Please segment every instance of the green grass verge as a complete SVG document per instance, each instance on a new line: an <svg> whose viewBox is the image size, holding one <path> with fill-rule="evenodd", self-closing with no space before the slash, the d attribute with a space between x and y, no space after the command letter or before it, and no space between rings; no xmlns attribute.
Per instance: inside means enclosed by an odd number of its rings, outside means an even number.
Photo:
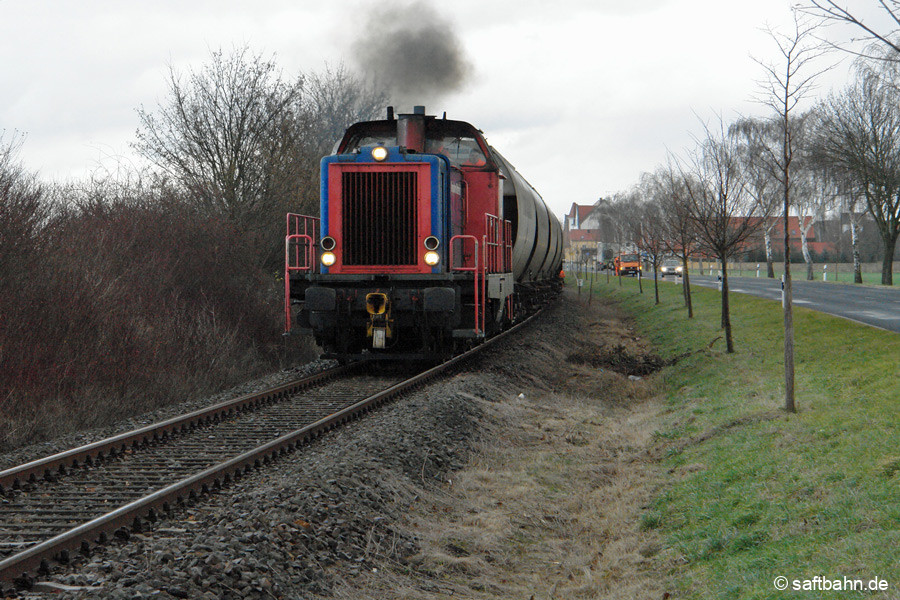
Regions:
<svg viewBox="0 0 900 600"><path fill-rule="evenodd" d="M850 284L854 283L853 265L844 263L814 263L814 280L822 282ZM882 286L881 280L882 276L879 263L876 270L871 264L867 264L861 274L864 285ZM754 263L743 263L729 266L729 276L750 277L756 277L757 273ZM796 281L806 281L806 264L801 262L794 262L791 267L792 279ZM696 272L705 275L709 275L711 271L707 262L702 272L697 269L698 265L695 263L691 265L692 273ZM783 273L783 263L775 263L774 273L776 279L780 279ZM893 274L893 286L900 286L900 274L895 266ZM760 277L766 277L766 264L761 262L759 272ZM718 273L718 267L713 267L713 274Z"/></svg>
<svg viewBox="0 0 900 600"><path fill-rule="evenodd" d="M817 265L814 274L814 281L831 283L854 284L854 274L850 271L841 271L836 274L830 267L826 279L822 270L821 265ZM863 285L878 286L884 287L882 283L882 274L879 272L862 272ZM806 267L802 264L794 264L791 269L792 279L795 281L806 281ZM755 277L756 273L755 270L741 270L734 273L729 271L730 276L734 275L746 277ZM893 275L893 286L900 286L900 273L895 272ZM780 279L783 273L783 269L779 268L775 270L775 278ZM761 277L766 277L764 268L761 273Z"/></svg>
<svg viewBox="0 0 900 600"><path fill-rule="evenodd" d="M795 308L797 415L784 413L783 324L780 304L735 293L731 297L736 354L726 355L720 329L720 293L694 288L695 319L687 320L680 284L660 283L661 305L654 306L653 281L644 281L644 294L638 294L636 280L606 283L604 278L595 281L594 289L602 301L615 301L635 317L639 331L651 338L661 356L691 354L663 372L668 405L665 428L657 433L658 448L670 478L640 522L640 528L660 530L669 539L671 557L684 565L675 570L679 598L827 598L829 591L779 592L772 583L777 576L800 580L816 577L872 579L877 576L888 581L890 595L866 593L864 597L896 597L900 589L900 336L801 308ZM864 595L830 592L836 597L860 597Z"/></svg>

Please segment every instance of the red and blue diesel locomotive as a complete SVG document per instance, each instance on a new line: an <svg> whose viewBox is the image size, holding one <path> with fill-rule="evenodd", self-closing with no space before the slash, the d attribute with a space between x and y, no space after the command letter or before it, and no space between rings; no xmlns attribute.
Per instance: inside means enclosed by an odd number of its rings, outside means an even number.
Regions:
<svg viewBox="0 0 900 600"><path fill-rule="evenodd" d="M321 210L319 218L289 214L286 244L285 287L286 330L312 334L327 356L344 361L360 359L441 359L488 337L545 303L561 287L562 227L534 189L469 123L426 115L424 107L415 107L412 114L395 115L389 106L386 119L357 123L348 128L333 154L321 159Z"/></svg>

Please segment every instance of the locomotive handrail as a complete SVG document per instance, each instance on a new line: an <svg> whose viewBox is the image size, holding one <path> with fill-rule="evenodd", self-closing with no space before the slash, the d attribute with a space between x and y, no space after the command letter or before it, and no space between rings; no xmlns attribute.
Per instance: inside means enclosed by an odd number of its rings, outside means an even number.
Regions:
<svg viewBox="0 0 900 600"><path fill-rule="evenodd" d="M498 258L498 251L500 243L497 227L499 221L499 217L486 213L485 216L485 232L483 242L484 261L488 273L494 273L499 271Z"/></svg>
<svg viewBox="0 0 900 600"><path fill-rule="evenodd" d="M505 242L504 246L505 250L504 255L505 267L505 271L512 271L512 251L513 243L511 231L511 220L504 220Z"/></svg>
<svg viewBox="0 0 900 600"><path fill-rule="evenodd" d="M506 273L511 271L512 259L512 249L511 222L494 215L485 213L485 233L483 237L483 261L487 273ZM513 297L509 294L506 298L506 309L510 319L513 318ZM482 298L485 305L484 312L486 312L487 297L486 282L486 277L482 277ZM487 317L482 316L482 322Z"/></svg>
<svg viewBox="0 0 900 600"><path fill-rule="evenodd" d="M488 273L509 272L511 267L511 252L512 248L511 237L511 222L494 215L485 213L485 226L484 245L486 269Z"/></svg>
<svg viewBox="0 0 900 600"><path fill-rule="evenodd" d="M512 249L513 243L511 231L511 220L505 220L504 225L505 235L504 256L506 271L512 271ZM514 320L514 307L513 296L512 294L507 297L507 313L510 321Z"/></svg>
<svg viewBox="0 0 900 600"><path fill-rule="evenodd" d="M285 273L284 277L285 285L285 333L289 333L292 327L291 322L291 312L290 277L290 273L295 271L306 272L312 272L315 265L315 250L312 237L304 234L294 234L286 236L285 243ZM303 240L306 247L305 260L303 265L292 266L290 261L291 247L291 242L295 240ZM295 246L299 246L298 242Z"/></svg>
<svg viewBox="0 0 900 600"><path fill-rule="evenodd" d="M311 216L294 213L287 213L286 236L291 236L304 235L311 238L311 243L307 243L305 250L308 254L310 248L316 246L319 229L320 218ZM299 265L301 255L300 244L296 244L294 249L293 258L293 264ZM315 262L310 263L307 259L306 264L315 267ZM290 264L286 256L286 265Z"/></svg>
<svg viewBox="0 0 900 600"><path fill-rule="evenodd" d="M315 247L313 237L306 234L295 234L286 236L285 240L286 248L286 260L285 265L286 273L297 271L305 271L310 272L314 270L315 264ZM295 244L295 248L297 256L297 263L293 265L290 261L290 254L291 242L302 240L305 247L303 256L304 260L302 264L299 261L299 249L300 243Z"/></svg>
<svg viewBox="0 0 900 600"><path fill-rule="evenodd" d="M474 317L475 333L479 334L483 331L484 317L483 310L479 311L479 274L481 274L481 280L484 281L483 264L479 267L478 256L478 240L476 236L460 234L452 236L449 243L449 250L448 263L451 271L458 271L473 272L474 278L474 309L475 313ZM461 266L454 266L453 257L453 242L458 239L461 241L461 245L464 249L465 240L470 239L474 245L474 266L469 267Z"/></svg>
<svg viewBox="0 0 900 600"><path fill-rule="evenodd" d="M315 244L317 240L319 230L320 218L296 213L287 213L286 217L287 221L286 226L286 235L304 234L310 236ZM299 260L299 249L295 255L295 259Z"/></svg>
<svg viewBox="0 0 900 600"><path fill-rule="evenodd" d="M468 182L464 178L460 180L461 188L461 202L462 222L464 223L468 221Z"/></svg>
<svg viewBox="0 0 900 600"><path fill-rule="evenodd" d="M295 213L286 213L285 263L285 271L284 275L285 287L285 333L289 333L291 329L290 292L290 272L304 272L315 273L317 265L315 251L320 220L319 218ZM293 246L293 254L291 250L292 242L295 242ZM301 254L301 245L304 252ZM304 260L300 262L301 256Z"/></svg>

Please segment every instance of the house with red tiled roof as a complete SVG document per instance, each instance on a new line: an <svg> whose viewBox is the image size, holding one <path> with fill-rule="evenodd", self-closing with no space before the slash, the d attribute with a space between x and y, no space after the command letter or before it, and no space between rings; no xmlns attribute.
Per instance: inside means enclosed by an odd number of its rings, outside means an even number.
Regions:
<svg viewBox="0 0 900 600"><path fill-rule="evenodd" d="M594 205L580 205L573 203L568 214L566 216L565 230L579 230L589 228L589 219L590 215L594 208Z"/></svg>
<svg viewBox="0 0 900 600"><path fill-rule="evenodd" d="M595 261L603 258L604 239L599 216L594 213L596 205L579 205L574 203L565 218L564 229L564 260L568 262L575 262L582 263Z"/></svg>
<svg viewBox="0 0 900 600"><path fill-rule="evenodd" d="M771 225L769 229L769 235L774 248L778 250L783 249L784 237L784 221L783 216L772 216L768 221ZM807 241L810 252L820 254L824 252L835 252L835 243L817 240L815 226L811 225L807 234ZM789 216L788 221L791 248L798 253L801 249L800 222L798 216ZM765 231L761 226L755 234L744 243L741 251L745 252L753 250L763 250ZM758 217L735 217L739 219L751 219L758 220Z"/></svg>

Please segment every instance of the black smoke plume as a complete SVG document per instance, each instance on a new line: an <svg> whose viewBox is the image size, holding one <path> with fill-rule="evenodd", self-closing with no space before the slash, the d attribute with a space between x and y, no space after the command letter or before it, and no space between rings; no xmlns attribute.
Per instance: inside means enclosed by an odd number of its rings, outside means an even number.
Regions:
<svg viewBox="0 0 900 600"><path fill-rule="evenodd" d="M354 60L361 71L379 87L387 90L393 104L402 110L408 110L415 104L430 104L438 101L444 94L460 90L470 75L471 65L466 57L459 39L450 22L422 0L411 3L384 2L375 4L363 20L362 34L354 41L352 48Z"/></svg>

